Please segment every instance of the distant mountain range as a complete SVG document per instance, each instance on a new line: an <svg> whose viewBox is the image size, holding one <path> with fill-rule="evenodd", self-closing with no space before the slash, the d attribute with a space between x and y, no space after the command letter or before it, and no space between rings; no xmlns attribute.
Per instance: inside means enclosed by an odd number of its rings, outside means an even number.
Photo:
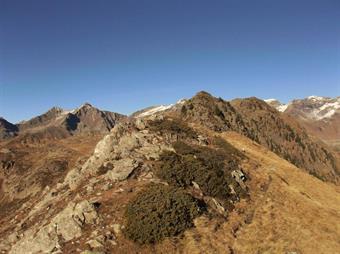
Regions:
<svg viewBox="0 0 340 254"><path fill-rule="evenodd" d="M310 96L304 99L299 99L293 100L287 104L283 104L275 99L271 99L265 100L267 103L277 109L277 110L294 118L305 128L307 129L309 133L321 139L325 142L334 147L340 151L340 97L331 98L327 97L314 96Z"/></svg>
<svg viewBox="0 0 340 254"><path fill-rule="evenodd" d="M340 114L340 97L333 98L327 97L314 96L310 96L304 99L297 99L293 100L287 104L283 104L275 99L269 99L265 100L268 104L276 108L278 111L287 113L305 120L326 120L333 117L336 114Z"/></svg>
<svg viewBox="0 0 340 254"><path fill-rule="evenodd" d="M34 135L37 137L48 137L59 138L74 135L93 132L106 133L112 129L116 123L125 118L126 116L118 113L100 110L94 107L90 103L86 103L73 110L67 110L57 107L52 108L45 113L27 121L23 121L17 124L10 123L3 118L0 118L0 138L8 138L25 134Z"/></svg>

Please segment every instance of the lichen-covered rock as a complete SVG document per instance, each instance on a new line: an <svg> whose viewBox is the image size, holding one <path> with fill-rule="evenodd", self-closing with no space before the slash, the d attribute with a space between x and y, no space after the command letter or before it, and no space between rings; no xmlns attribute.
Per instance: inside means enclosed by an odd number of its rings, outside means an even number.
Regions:
<svg viewBox="0 0 340 254"><path fill-rule="evenodd" d="M162 150L171 149L164 142L161 137L154 133L150 133L145 130L143 126L144 122L140 120L142 122L134 123L119 124L112 129L110 133L103 138L97 145L92 156L88 159L80 169L75 168L69 172L65 178L64 183L69 186L72 191L79 187L84 180L90 177L105 174L106 178L112 181L120 181L124 180L139 166L140 166L143 160L157 159Z"/></svg>
<svg viewBox="0 0 340 254"><path fill-rule="evenodd" d="M85 224L96 224L98 219L98 215L96 210L95 209L94 205L87 200L83 200L83 201L75 205L74 209L73 210L73 216L72 214L73 219L77 221L80 226L82 226Z"/></svg>
<svg viewBox="0 0 340 254"><path fill-rule="evenodd" d="M14 254L29 253L50 253L54 250L58 249L59 243L59 237L63 238L66 242L79 237L82 235L82 228L84 224L95 224L98 219L98 215L93 204L86 200L79 203L70 202L64 210L63 210L54 217L49 224L43 227L35 234L32 232L26 232L23 238L18 241L9 252Z"/></svg>
<svg viewBox="0 0 340 254"><path fill-rule="evenodd" d="M74 208L75 204L72 202L60 213L51 221L51 226L52 226L56 228L56 232L62 236L65 240L66 241L68 241L81 236L81 226L79 222L78 224L78 218L74 216ZM77 211L76 216L78 216L78 212Z"/></svg>
<svg viewBox="0 0 340 254"><path fill-rule="evenodd" d="M58 243L58 238L57 233L55 227L51 225L47 225L39 230L36 234L36 237L32 234L25 234L25 236L13 246L9 253L14 254L20 254L25 253L30 254L41 253L51 253L52 251L57 249Z"/></svg>
<svg viewBox="0 0 340 254"><path fill-rule="evenodd" d="M138 161L133 159L128 158L126 159L119 160L114 163L113 168L111 171L107 172L106 177L112 181L121 181L127 179L130 174L139 166L141 162Z"/></svg>
<svg viewBox="0 0 340 254"><path fill-rule="evenodd" d="M90 247L94 249L101 248L103 247L103 244L99 241L96 239L92 239L86 242Z"/></svg>

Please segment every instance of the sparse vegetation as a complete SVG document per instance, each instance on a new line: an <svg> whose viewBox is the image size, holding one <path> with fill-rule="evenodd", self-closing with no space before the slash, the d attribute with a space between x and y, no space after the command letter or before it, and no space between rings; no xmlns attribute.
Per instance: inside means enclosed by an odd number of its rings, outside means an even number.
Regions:
<svg viewBox="0 0 340 254"><path fill-rule="evenodd" d="M179 119L165 119L161 120L154 120L147 122L149 123L149 127L152 131L159 132L163 134L177 135L178 138L197 138L197 133L184 122Z"/></svg>
<svg viewBox="0 0 340 254"><path fill-rule="evenodd" d="M244 158L244 155L238 150L229 143L222 138L220 137L214 137L212 141L212 144L222 151L224 152L225 156L226 157L228 158L233 157L233 159L237 160L240 158Z"/></svg>
<svg viewBox="0 0 340 254"><path fill-rule="evenodd" d="M175 236L183 232L184 230L193 226L193 220L196 216L200 215L204 208L200 202L188 194L179 189L172 187L152 184L136 196L128 205L126 211L126 217L127 221L125 235L132 240L141 244L158 242L167 237Z"/></svg>
<svg viewBox="0 0 340 254"><path fill-rule="evenodd" d="M160 159L160 163L155 173L162 179L166 181L173 186L184 187L190 186L194 180L199 185L204 194L224 200L228 199L231 195L228 186L230 184L234 181L230 175L230 170L236 166L237 162L236 157L231 155L227 156L227 153L232 147L223 148L227 150L209 148L202 146L191 146L182 142L175 142L174 147L177 153L168 151L162 153ZM224 161L230 159L230 164ZM222 144L227 146L229 144Z"/></svg>

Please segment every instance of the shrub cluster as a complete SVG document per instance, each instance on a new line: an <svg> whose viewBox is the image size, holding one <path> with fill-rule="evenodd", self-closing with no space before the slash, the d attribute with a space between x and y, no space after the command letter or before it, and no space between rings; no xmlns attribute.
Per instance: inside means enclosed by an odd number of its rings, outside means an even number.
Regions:
<svg viewBox="0 0 340 254"><path fill-rule="evenodd" d="M154 243L160 241L166 237L175 236L181 233L188 228L193 227L193 219L201 213L204 207L193 197L179 189L159 184L153 184L148 186L145 190L141 192L128 204L126 212L127 224L126 229L124 232L127 237L134 241L142 244L147 243Z"/></svg>
<svg viewBox="0 0 340 254"><path fill-rule="evenodd" d="M164 119L162 120L153 120L148 122L149 126L149 127L152 131L161 132L162 134L166 133L175 134L180 138L193 138L193 139L197 138L197 133L184 122L178 119Z"/></svg>
<svg viewBox="0 0 340 254"><path fill-rule="evenodd" d="M175 143L175 149L177 148L178 153L167 151L163 152L160 157L161 162L156 172L157 176L166 181L172 185L180 187L187 187L194 181L198 184L203 192L207 195L223 199L227 198L231 195L227 184L232 181L231 176L224 171L225 167L225 164L223 160L223 154L213 149L205 147L200 147L192 148L183 143Z"/></svg>

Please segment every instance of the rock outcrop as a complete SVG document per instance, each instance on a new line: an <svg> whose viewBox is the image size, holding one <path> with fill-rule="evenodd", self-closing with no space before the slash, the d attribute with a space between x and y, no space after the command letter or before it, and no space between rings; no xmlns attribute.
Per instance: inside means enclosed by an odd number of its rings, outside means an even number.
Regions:
<svg viewBox="0 0 340 254"><path fill-rule="evenodd" d="M98 220L98 215L93 204L86 200L84 200L76 204L74 202L70 202L65 209L64 209L53 218L49 224L43 227L35 233L30 230L25 232L23 238L18 241L12 248L10 252L14 254L29 253L37 253L41 252L46 253L52 253L61 249L61 242L68 241L78 238L82 235L82 227L86 224L96 224Z"/></svg>
<svg viewBox="0 0 340 254"><path fill-rule="evenodd" d="M136 123L131 124L127 123L118 125L97 144L93 154L84 164L81 168L75 168L68 173L65 179L65 183L68 184L71 189L76 189L81 183L85 179L92 176L100 175L104 175L105 178L113 182L125 180L135 169L141 166L144 160L157 159L161 151L166 149L170 149L161 138L143 128L140 118Z"/></svg>

